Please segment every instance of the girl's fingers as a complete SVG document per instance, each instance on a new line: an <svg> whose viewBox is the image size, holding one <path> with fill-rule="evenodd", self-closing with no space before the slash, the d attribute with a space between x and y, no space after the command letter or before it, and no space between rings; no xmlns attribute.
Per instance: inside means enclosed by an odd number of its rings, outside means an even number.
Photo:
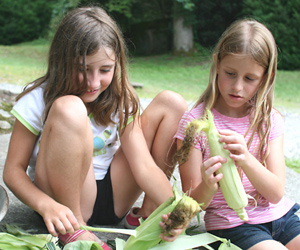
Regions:
<svg viewBox="0 0 300 250"><path fill-rule="evenodd" d="M163 221L166 222L167 222L169 217L170 213L166 214L163 214L162 217Z"/></svg>
<svg viewBox="0 0 300 250"><path fill-rule="evenodd" d="M209 168L205 171L205 175L209 177L212 176L214 176L214 174L217 170L221 168L222 164L221 163L217 163L215 164Z"/></svg>
<svg viewBox="0 0 300 250"><path fill-rule="evenodd" d="M54 220L46 222L45 223L50 234L52 234L54 236L58 236L58 233L64 234L63 235L67 233L67 232L62 222L58 219L54 219Z"/></svg>
<svg viewBox="0 0 300 250"><path fill-rule="evenodd" d="M77 220L73 214L69 215L64 216L66 217L58 218L46 219L45 222L45 224L50 234L54 235L52 236L57 236L58 234L59 233L64 234L63 235L67 233L73 234L75 231L79 230L80 226Z"/></svg>
<svg viewBox="0 0 300 250"><path fill-rule="evenodd" d="M172 242L173 241L181 234L183 230L181 229L176 229L172 230L175 234L173 235L174 234L167 236L163 234L159 234L161 235L159 237L163 240L168 242ZM174 231L179 231L177 232Z"/></svg>
<svg viewBox="0 0 300 250"><path fill-rule="evenodd" d="M183 224L181 227L174 229L171 230L168 235L166 235L163 233L161 233L159 237L163 240L166 241L174 241L185 229ZM162 215L163 222L162 220L160 223L160 227L164 230L166 228L166 224L164 224L168 221L170 213Z"/></svg>
<svg viewBox="0 0 300 250"><path fill-rule="evenodd" d="M227 159L220 156L215 156L208 159L208 160L203 163L204 169L206 170L210 168L214 165L218 163L224 163L228 160Z"/></svg>
<svg viewBox="0 0 300 250"><path fill-rule="evenodd" d="M54 226L51 222L46 222L45 220L45 224L49 233L55 237L59 236L58 235L57 231Z"/></svg>
<svg viewBox="0 0 300 250"><path fill-rule="evenodd" d="M162 232L159 236L162 240L170 242L175 240L184 230L183 226L182 228L178 228L174 229L171 230L168 235L166 235L163 233ZM160 225L163 230L166 226L164 222L160 222Z"/></svg>
<svg viewBox="0 0 300 250"><path fill-rule="evenodd" d="M73 231L76 231L80 229L80 225L77 220L73 213L72 214L67 216L68 220L68 221L73 229L75 230Z"/></svg>
<svg viewBox="0 0 300 250"><path fill-rule="evenodd" d="M231 131L233 130L224 129L222 130L218 130L219 134L222 135L226 135L226 136L235 134L237 132Z"/></svg>
<svg viewBox="0 0 300 250"><path fill-rule="evenodd" d="M68 219L62 219L61 222L63 226L65 231L68 233L72 234L76 231L75 229Z"/></svg>
<svg viewBox="0 0 300 250"><path fill-rule="evenodd" d="M221 179L222 179L223 175L224 174L220 173L216 175L215 174L214 178L211 179L211 183L214 184L218 183Z"/></svg>

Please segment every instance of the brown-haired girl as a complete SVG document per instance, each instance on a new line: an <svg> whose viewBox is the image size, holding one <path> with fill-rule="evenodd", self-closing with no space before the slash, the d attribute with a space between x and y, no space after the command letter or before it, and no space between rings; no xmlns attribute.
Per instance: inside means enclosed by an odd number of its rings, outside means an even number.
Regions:
<svg viewBox="0 0 300 250"><path fill-rule="evenodd" d="M98 241L105 250L110 248L90 232L79 229L80 225L107 224L116 224L124 217L143 190L150 204L157 206L173 195L171 185L166 175L170 170L166 156L171 156L175 149L171 147L177 125L187 106L183 98L179 95L170 91L164 91L157 95L140 116L140 103L128 79L126 70L125 47L122 35L116 23L100 7L87 7L74 10L67 14L61 22L50 47L47 74L29 84L18 97L12 112L17 119L12 133L3 177L6 184L18 198L41 215L49 232L58 237L63 244L77 240L89 240ZM182 230L174 230L174 237L161 236L166 240L173 240Z"/></svg>

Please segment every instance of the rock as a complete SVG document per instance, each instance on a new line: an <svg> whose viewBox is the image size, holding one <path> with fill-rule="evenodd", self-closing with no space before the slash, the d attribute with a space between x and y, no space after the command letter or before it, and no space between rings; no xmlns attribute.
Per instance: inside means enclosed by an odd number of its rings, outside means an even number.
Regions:
<svg viewBox="0 0 300 250"><path fill-rule="evenodd" d="M0 115L6 118L7 118L11 117L10 113L9 113L6 111L0 109Z"/></svg>
<svg viewBox="0 0 300 250"><path fill-rule="evenodd" d="M10 123L6 121L0 121L0 128L5 130L9 130L11 127Z"/></svg>

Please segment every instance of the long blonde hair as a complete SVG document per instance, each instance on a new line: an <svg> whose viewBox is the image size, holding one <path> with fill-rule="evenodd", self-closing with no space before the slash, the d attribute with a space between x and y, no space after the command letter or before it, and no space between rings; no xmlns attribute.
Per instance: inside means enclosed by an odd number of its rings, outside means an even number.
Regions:
<svg viewBox="0 0 300 250"><path fill-rule="evenodd" d="M130 114L134 116L138 113L139 105L139 101L135 92L128 79L126 64L126 48L122 34L117 24L102 8L96 7L82 7L69 12L60 23L54 37L50 47L48 61L48 68L45 75L31 83L32 85L24 90L17 98L17 100L30 91L45 83L44 94L45 109L44 116L46 120L50 108L53 102L59 97L66 95L73 95L80 96L87 90L87 80L85 67L83 73L84 77L84 81L80 82L78 78L73 77L80 69L81 61L84 65L86 56L95 54L101 47L111 48L114 52L116 57L116 65L112 81L108 88L103 92L99 96L90 106L96 122L101 125L107 125L112 122L111 115L119 112L120 124L120 128L125 129Z"/></svg>
<svg viewBox="0 0 300 250"><path fill-rule="evenodd" d="M271 125L271 112L273 105L275 80L277 71L277 58L278 56L276 44L272 34L264 24L252 19L236 20L222 35L214 50L214 59L211 67L208 86L196 103L195 106L204 103L205 108L212 109L220 93L217 84L218 77L217 72L217 66L224 57L228 55L239 55L237 54L249 55L254 61L265 69L265 74L256 94L249 102L250 126L245 136L251 132L252 133L247 143L248 147L249 147L253 139L255 132L257 132L261 143L259 149L259 154L263 165L268 154L263 153L266 145L268 145Z"/></svg>

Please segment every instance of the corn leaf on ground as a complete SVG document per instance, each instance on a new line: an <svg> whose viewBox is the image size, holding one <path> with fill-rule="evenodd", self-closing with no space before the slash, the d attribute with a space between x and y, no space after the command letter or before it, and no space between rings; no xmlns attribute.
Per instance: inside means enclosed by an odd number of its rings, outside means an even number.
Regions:
<svg viewBox="0 0 300 250"><path fill-rule="evenodd" d="M5 232L1 232L0 235L0 249L5 250L15 249L26 250L38 250L42 249L49 250L60 250L60 248L55 244L57 240L58 239L51 236L53 235L47 234L31 234L27 233L18 227L16 226L8 225L4 225L1 230L5 230Z"/></svg>
<svg viewBox="0 0 300 250"><path fill-rule="evenodd" d="M212 248L208 246L208 245L217 241L221 241L222 242L219 248L219 250L242 250L242 249L231 243L227 240L223 238L220 238L209 233L202 233L200 234L191 236L187 235L180 235L175 241L171 242L164 242L157 245L148 249L149 250L188 250L195 249L198 247L204 247L208 249L212 249ZM123 250L126 243L123 239L116 238L116 250Z"/></svg>
<svg viewBox="0 0 300 250"><path fill-rule="evenodd" d="M232 244L228 244L226 239L219 238L208 233L203 233L191 236L185 234L181 235L173 242L162 242L159 236L162 230L158 223L162 220L162 214L167 214L177 209L184 211L185 205L189 208L183 219L180 223L189 223L191 218L198 212L200 211L200 205L191 198L184 194L182 195L179 193L175 183L173 186L174 197L171 197L154 211L139 227L134 230L127 229L105 228L99 228L87 226L82 228L87 230L101 232L120 233L131 235L127 241L118 238L115 240L116 244L116 250L181 250L193 248L206 245L219 240L223 242L220 249L227 250L237 250L238 248ZM0 233L0 249L7 250L13 249L28 250L36 250L40 249L51 250L60 250L61 248L55 244L58 239L53 237L49 234L42 234L36 235L30 234L14 226L7 225L6 229L8 229L6 233ZM66 245L62 250L102 250L101 246L97 243L88 241L77 241ZM177 223L173 224L170 220L169 230L179 225Z"/></svg>

